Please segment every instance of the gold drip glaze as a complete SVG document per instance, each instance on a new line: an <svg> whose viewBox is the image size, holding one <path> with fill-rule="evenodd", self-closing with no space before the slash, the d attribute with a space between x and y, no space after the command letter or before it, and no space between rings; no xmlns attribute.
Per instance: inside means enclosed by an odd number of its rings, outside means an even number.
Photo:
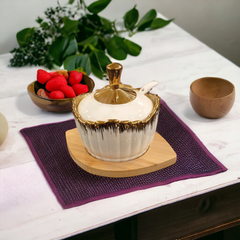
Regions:
<svg viewBox="0 0 240 240"><path fill-rule="evenodd" d="M123 85L120 80L122 71L123 68L121 64L117 63L111 63L106 67L110 85L107 86L101 89L97 90L96 91L94 95L95 100L102 103L109 104L124 104L133 101L136 97L136 93L131 86L127 85Z"/></svg>
<svg viewBox="0 0 240 240"><path fill-rule="evenodd" d="M87 121L82 118L78 111L78 106L83 99L91 93L86 93L80 95L73 99L73 103L72 107L73 113L82 127L87 131L102 131L111 129L115 129L116 132L133 131L144 131L144 130L148 125L152 125L152 124L158 115L159 114L160 104L160 99L158 95L150 94L150 93L145 95L151 100L153 104L153 108L151 112L148 116L148 117L142 120L130 121L120 121L116 119L110 119L106 121Z"/></svg>

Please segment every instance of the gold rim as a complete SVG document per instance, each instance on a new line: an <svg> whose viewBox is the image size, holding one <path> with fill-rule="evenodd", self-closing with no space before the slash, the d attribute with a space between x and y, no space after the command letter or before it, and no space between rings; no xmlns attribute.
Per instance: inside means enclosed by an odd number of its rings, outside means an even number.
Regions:
<svg viewBox="0 0 240 240"><path fill-rule="evenodd" d="M85 94L80 95L73 99L72 110L74 115L77 119L81 125L82 125L86 128L94 129L105 128L105 129L110 127L117 128L121 131L123 131L127 129L135 129L139 130L143 129L146 125L153 122L158 115L160 106L160 99L158 95L151 94L149 93L144 95L146 96L151 100L153 104L153 108L151 112L148 116L148 117L142 120L132 121L120 121L116 119L110 119L106 121L87 121L82 118L78 111L78 106L83 99L92 93L87 93Z"/></svg>

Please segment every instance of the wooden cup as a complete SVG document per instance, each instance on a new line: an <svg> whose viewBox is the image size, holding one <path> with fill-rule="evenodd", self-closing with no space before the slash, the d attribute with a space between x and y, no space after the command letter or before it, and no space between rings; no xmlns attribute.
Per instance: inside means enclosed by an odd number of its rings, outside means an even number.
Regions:
<svg viewBox="0 0 240 240"><path fill-rule="evenodd" d="M206 77L195 80L191 85L190 88L190 102L192 106L196 113L203 117L215 119L220 118L226 115L231 109L234 103L235 99L235 89L234 85L230 82L224 79L213 77Z"/></svg>

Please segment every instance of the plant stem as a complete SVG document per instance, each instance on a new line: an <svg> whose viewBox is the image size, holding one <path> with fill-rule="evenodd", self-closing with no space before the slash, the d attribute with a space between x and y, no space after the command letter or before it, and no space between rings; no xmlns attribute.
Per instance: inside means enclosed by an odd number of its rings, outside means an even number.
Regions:
<svg viewBox="0 0 240 240"><path fill-rule="evenodd" d="M112 25L113 29L118 36L118 30L116 29L116 25L115 24L116 20L112 22Z"/></svg>
<svg viewBox="0 0 240 240"><path fill-rule="evenodd" d="M137 29L134 33L134 31L129 31L129 36L131 37L137 33Z"/></svg>
<svg viewBox="0 0 240 240"><path fill-rule="evenodd" d="M129 31L127 30L120 30L122 31L118 31L118 33L124 33Z"/></svg>
<svg viewBox="0 0 240 240"><path fill-rule="evenodd" d="M83 9L86 13L87 6L84 0L78 0L80 1L80 5L84 6L83 7Z"/></svg>

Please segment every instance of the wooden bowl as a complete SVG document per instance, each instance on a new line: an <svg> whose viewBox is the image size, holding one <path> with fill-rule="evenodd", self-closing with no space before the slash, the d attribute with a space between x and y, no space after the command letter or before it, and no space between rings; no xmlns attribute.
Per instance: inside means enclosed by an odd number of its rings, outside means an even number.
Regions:
<svg viewBox="0 0 240 240"><path fill-rule="evenodd" d="M60 112L58 113L64 112L68 112L72 111L72 102L73 98L57 99L49 99L43 98L39 96L36 94L39 88L40 88L40 84L36 81L35 81L30 84L27 86L28 93L32 100L37 106L46 111L55 112ZM83 75L83 80L82 78L81 84L85 84L88 85L89 91L90 92L92 92L94 88L95 84L93 80L89 77L85 75Z"/></svg>
<svg viewBox="0 0 240 240"><path fill-rule="evenodd" d="M190 87L190 101L192 106L196 113L197 113L201 116L214 119L223 117L230 111L234 103L235 99L235 89L234 85L230 82L224 79L213 77L205 77L194 81Z"/></svg>

